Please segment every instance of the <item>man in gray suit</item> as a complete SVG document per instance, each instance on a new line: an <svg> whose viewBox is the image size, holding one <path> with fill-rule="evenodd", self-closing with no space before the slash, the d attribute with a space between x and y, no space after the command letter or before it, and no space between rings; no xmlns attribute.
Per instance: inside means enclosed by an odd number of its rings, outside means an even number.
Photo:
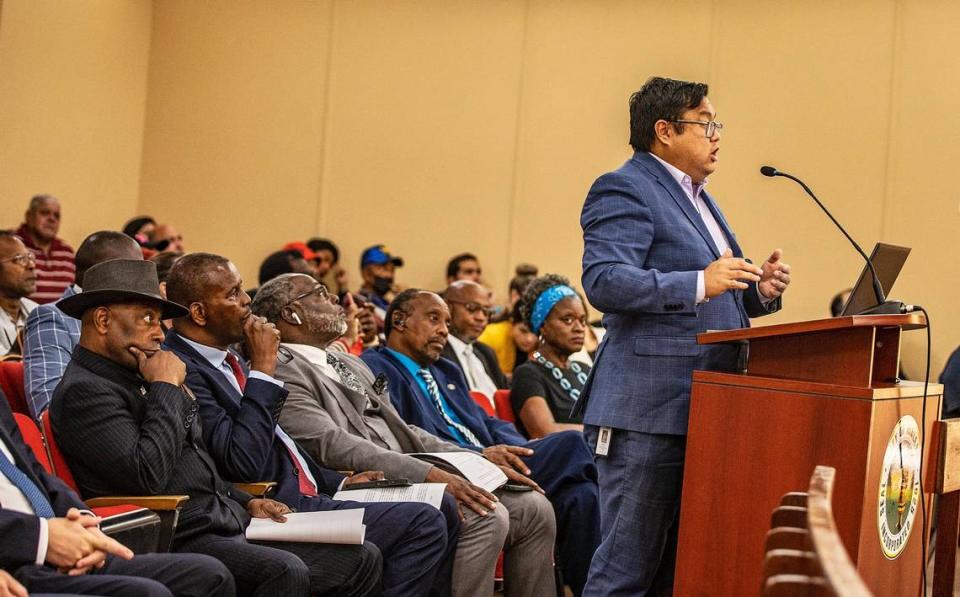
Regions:
<svg viewBox="0 0 960 597"><path fill-rule="evenodd" d="M461 532L454 563L453 595L492 596L495 563L501 548L505 553L505 593L512 595L553 595L552 559L556 530L553 510L547 498L535 491L499 491L492 495L460 478L406 454L410 453L463 451L461 447L445 441L404 422L391 404L388 391L361 360L353 355L329 352L324 349L346 331L346 317L335 296L327 294L324 287L308 275L285 274L260 287L251 309L276 325L293 359L278 365L275 374L290 392L279 419L282 427L321 464L332 469L383 470L388 478L405 478L415 482L447 483L444 507L457 509L461 518Z"/></svg>

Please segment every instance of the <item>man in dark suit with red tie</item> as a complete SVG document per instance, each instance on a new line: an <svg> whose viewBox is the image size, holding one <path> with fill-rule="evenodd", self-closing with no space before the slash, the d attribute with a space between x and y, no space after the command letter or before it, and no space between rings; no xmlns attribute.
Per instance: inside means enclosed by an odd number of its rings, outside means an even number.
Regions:
<svg viewBox="0 0 960 597"><path fill-rule="evenodd" d="M276 424L288 392L274 376L280 338L276 326L251 313L249 296L242 290L242 281L234 265L223 257L202 252L182 257L169 272L166 289L169 299L189 307L189 315L174 321L174 328L167 334L164 346L179 356L187 367L186 384L197 397L204 439L222 476L236 482L276 481L275 498L296 510L311 511L363 508L367 540L379 548L383 556L383 595L429 595L432 586L438 594L449 594L450 576L459 523L453 508L446 518L438 509L423 503L357 503L331 500L330 496L344 483L382 477L382 473L362 473L345 480L344 476L322 468ZM251 362L249 368L229 347L242 342Z"/></svg>
<svg viewBox="0 0 960 597"><path fill-rule="evenodd" d="M234 594L234 579L225 567L213 558L197 554L144 554L135 556L124 546L100 532L97 526L99 519L90 512L76 494L58 478L46 472L22 437L4 396L0 391L0 543L0 595L25 595L28 589L33 595L39 592L134 596L167 596L171 595L230 596Z"/></svg>

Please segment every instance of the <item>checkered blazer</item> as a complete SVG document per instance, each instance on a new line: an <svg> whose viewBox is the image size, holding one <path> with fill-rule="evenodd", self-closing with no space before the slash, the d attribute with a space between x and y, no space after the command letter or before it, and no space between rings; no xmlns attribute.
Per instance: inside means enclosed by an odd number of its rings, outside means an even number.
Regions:
<svg viewBox="0 0 960 597"><path fill-rule="evenodd" d="M649 153L637 153L619 169L601 176L589 191L581 215L584 244L582 284L590 303L605 313L603 322L607 333L597 353L593 369L576 408L585 412L585 423L647 433L686 434L692 373L696 370L735 370L739 347L728 345L697 345L696 335L703 331L748 327L749 319L779 310L781 299L763 305L755 284L742 291L730 291L697 305L697 275L720 256L698 211L669 172ZM712 198L705 192L701 195L737 258L744 255L727 221Z"/></svg>
<svg viewBox="0 0 960 597"><path fill-rule="evenodd" d="M27 402L32 416L38 420L43 411L48 407L54 391L60 381L69 362L74 348L79 342L81 324L80 320L68 316L59 309L54 302L46 305L40 305L31 312L27 319L24 346L24 379ZM76 294L75 286L71 285L63 293L60 300Z"/></svg>

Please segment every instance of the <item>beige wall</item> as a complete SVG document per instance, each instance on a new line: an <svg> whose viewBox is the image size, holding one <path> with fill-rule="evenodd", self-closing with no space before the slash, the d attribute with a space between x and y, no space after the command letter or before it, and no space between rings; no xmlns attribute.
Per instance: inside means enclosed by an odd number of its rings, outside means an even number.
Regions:
<svg viewBox="0 0 960 597"><path fill-rule="evenodd" d="M3 0L0 17L0 227L18 227L31 195L48 192L61 198L63 214L61 235L75 246L89 233L100 228L118 228L132 215L138 202L152 6L148 0L98 0L94 2L72 2L45 0Z"/></svg>
<svg viewBox="0 0 960 597"><path fill-rule="evenodd" d="M405 284L439 288L446 258L463 249L480 254L488 280L502 296L515 262L530 261L578 280L581 243L577 219L583 197L593 178L628 158L626 99L651 73L708 81L724 128L720 169L709 184L754 260L781 246L796 272L785 310L769 322L823 317L832 294L852 281L862 264L811 201L788 181L761 178L757 167L766 162L806 178L867 250L878 240L910 245L915 249L893 295L932 309L935 374L960 338L950 299L960 291L945 240L955 234L960 214L949 176L960 155L955 143L960 73L949 57L960 20L960 4L929 0L787 1L733 0L663 2L543 0L493 2L364 0L199 2L174 0L144 4L91 2L100 12L99 38L79 53L30 47L31 26L56 26L74 41L85 32L79 3L4 0L0 33L0 179L6 220L23 210L6 204L36 191L34 178L97 189L106 179L132 181L137 203L111 202L119 222L136 210L178 223L190 249L219 251L236 260L252 287L260 259L286 241L321 234L337 240L353 276L361 248L382 241L408 260L398 279ZM6 177L12 149L57 127L83 141L88 127L110 130L143 156L136 166L116 159L130 153L103 147L54 160L16 154L14 184ZM74 64L122 41L136 51L110 54L109 64L129 64L130 80L147 80L145 125L120 125L143 92L117 84L120 75ZM10 73L37 85L50 83L61 91L44 112ZM116 28L120 12L137 21L136 34ZM922 373L918 350L905 363L912 377ZM73 106L76 87L98 100ZM104 222L102 214L92 210L74 224ZM919 348L923 335L911 333L908 348Z"/></svg>

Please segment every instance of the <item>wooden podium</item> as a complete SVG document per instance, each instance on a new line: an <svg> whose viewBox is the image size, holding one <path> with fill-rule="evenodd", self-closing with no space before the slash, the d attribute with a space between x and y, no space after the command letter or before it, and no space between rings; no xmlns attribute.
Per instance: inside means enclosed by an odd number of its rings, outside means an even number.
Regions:
<svg viewBox="0 0 960 597"><path fill-rule="evenodd" d="M928 460L933 442L931 428L941 409L942 385L930 384L923 417L923 383L897 381L901 331L926 327L925 316L918 314L858 316L699 334L698 343L734 342L748 345L747 370L741 373L694 372L693 379L679 531L675 595L756 595L760 593L765 536L770 524L770 514L787 491L805 491L816 464L837 469L833 505L838 530L848 553L871 590L878 595L919 595L922 570L922 531L929 529L937 459ZM922 472L918 472L922 444Z"/></svg>

